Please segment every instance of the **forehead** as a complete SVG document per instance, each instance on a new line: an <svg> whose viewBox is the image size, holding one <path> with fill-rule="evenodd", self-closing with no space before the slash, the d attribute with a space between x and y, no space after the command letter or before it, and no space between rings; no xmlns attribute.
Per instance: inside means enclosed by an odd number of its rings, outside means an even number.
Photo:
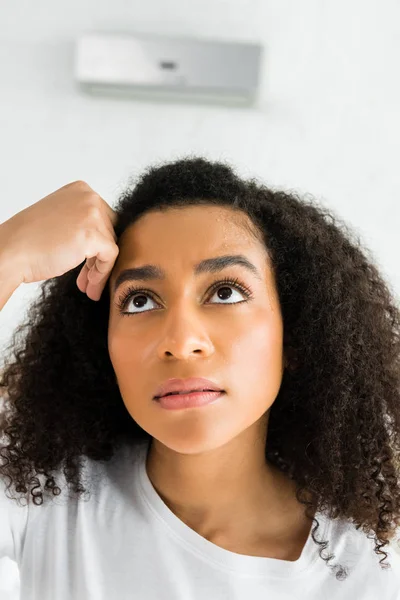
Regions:
<svg viewBox="0 0 400 600"><path fill-rule="evenodd" d="M171 208L161 211L149 211L127 228L118 241L120 251L110 277L109 284L113 291L118 281L127 273L127 279L149 280L178 277L187 271L194 277L207 272L218 272L227 265L247 263L247 272L251 271L258 280L274 289L274 275L270 256L263 240L263 232L256 227L247 214L241 211L218 206L192 206L181 208Z"/></svg>
<svg viewBox="0 0 400 600"><path fill-rule="evenodd" d="M251 220L244 212L225 207L209 205L197 206L177 207L148 212L141 216L137 221L127 228L120 238L120 258L134 253L136 255L141 252L162 252L166 249L170 252L176 251L180 254L187 245L191 248L196 246L211 250L217 248L224 250L230 248L240 247L244 248L250 245L260 245L260 236Z"/></svg>
<svg viewBox="0 0 400 600"><path fill-rule="evenodd" d="M217 272L230 265L241 264L258 279L263 281L269 263L268 254L260 239L260 232L255 229L248 216L244 213L214 206L210 207L195 206L147 213L125 230L119 241L120 251L109 282L113 290L128 278L141 280L164 279L170 271L176 276L183 269L193 271L194 276L209 272Z"/></svg>

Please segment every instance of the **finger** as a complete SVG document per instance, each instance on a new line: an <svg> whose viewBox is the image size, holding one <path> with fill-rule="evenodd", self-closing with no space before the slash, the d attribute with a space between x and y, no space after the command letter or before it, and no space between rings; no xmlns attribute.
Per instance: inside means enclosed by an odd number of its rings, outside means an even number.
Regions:
<svg viewBox="0 0 400 600"><path fill-rule="evenodd" d="M85 266L86 266L88 271L90 271L96 262L96 256L89 258L86 259L86 263Z"/></svg>
<svg viewBox="0 0 400 600"><path fill-rule="evenodd" d="M100 291L100 295L105 286L109 276L114 266L117 257L119 253L119 249L117 245L110 240L108 232L107 231L104 236L98 228L94 233L92 244L95 255L87 258L76 280L79 291L86 292L91 298L93 291L97 297L96 286Z"/></svg>
<svg viewBox="0 0 400 600"><path fill-rule="evenodd" d="M91 299L95 300L99 300L107 284L108 277L104 277L104 274L97 270L95 265L88 273L88 283L86 289L86 293Z"/></svg>
<svg viewBox="0 0 400 600"><path fill-rule="evenodd" d="M88 276L96 261L96 257L92 257L87 259L81 270L78 276L76 281L80 290L84 292L86 291L86 289L88 282Z"/></svg>
<svg viewBox="0 0 400 600"><path fill-rule="evenodd" d="M96 268L97 257L92 257L87 259L80 272L76 280L76 284L81 292L86 293L88 284L90 283L96 285L104 278L104 274Z"/></svg>
<svg viewBox="0 0 400 600"><path fill-rule="evenodd" d="M99 299L103 290L105 286L105 282L101 283L102 277L103 279L103 274L96 270L95 265L90 269L88 267L86 263L82 268L80 273L76 281L78 288L81 292L86 293L91 299L95 300Z"/></svg>
<svg viewBox="0 0 400 600"><path fill-rule="evenodd" d="M79 290L84 293L86 293L86 291L88 283L88 276L87 278L88 271L87 264L84 264L76 280L77 285Z"/></svg>
<svg viewBox="0 0 400 600"><path fill-rule="evenodd" d="M93 245L93 253L96 253L95 257L95 261L88 273L88 286L86 292L90 292L96 286L102 291L112 271L119 252L118 246L110 240L108 236L104 236L100 231L97 231L92 243Z"/></svg>

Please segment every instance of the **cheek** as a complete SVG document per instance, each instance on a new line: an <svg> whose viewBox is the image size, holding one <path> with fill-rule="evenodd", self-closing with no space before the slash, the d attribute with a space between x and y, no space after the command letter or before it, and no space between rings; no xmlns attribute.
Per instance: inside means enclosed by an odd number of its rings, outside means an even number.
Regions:
<svg viewBox="0 0 400 600"><path fill-rule="evenodd" d="M138 367L141 360L142 354L140 351L139 342L136 338L131 335L124 334L113 329L109 329L108 334L108 350L111 362L115 372L118 377L122 377L129 372L131 376L136 367Z"/></svg>
<svg viewBox="0 0 400 600"><path fill-rule="evenodd" d="M140 423L140 412L145 409L145 404L139 400L144 398L147 392L141 388L141 379L136 374L140 373L144 374L146 370L144 353L142 351L142 344L135 340L133 336L110 331L108 335L108 351L115 375L120 394L125 405L128 411L135 420Z"/></svg>
<svg viewBox="0 0 400 600"><path fill-rule="evenodd" d="M228 358L230 377L227 378L233 382L233 389L237 390L242 397L251 393L254 401L259 398L261 402L265 402L265 393L271 400L276 397L282 380L283 360L283 330L281 321L277 319L266 318L258 319L244 330L238 333L230 347Z"/></svg>

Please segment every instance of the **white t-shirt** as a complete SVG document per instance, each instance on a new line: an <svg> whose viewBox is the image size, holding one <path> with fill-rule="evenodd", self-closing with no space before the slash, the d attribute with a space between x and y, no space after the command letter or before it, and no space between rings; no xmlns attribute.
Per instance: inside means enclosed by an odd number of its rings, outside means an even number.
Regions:
<svg viewBox="0 0 400 600"><path fill-rule="evenodd" d="M320 523L316 538L331 542L323 554L334 551L337 557L329 564L339 564L349 569L347 580L339 580L319 555L319 546L312 541L311 532L299 559L294 561L242 555L222 548L202 537L183 522L167 507L152 485L146 470L148 442L132 448L126 447L105 464L84 458L83 482L91 494L78 499L68 490L62 473L57 479L63 492L52 500L44 498L44 504L37 506L9 499L4 492L5 483L0 490L0 557L7 556L17 562L20 578L20 599L25 600L126 600L130 599L157 600L376 600L400 600L400 557L391 546L385 548L391 568L383 571L379 563L380 555L375 554L373 541L347 521L329 519L320 512L316 515Z"/></svg>

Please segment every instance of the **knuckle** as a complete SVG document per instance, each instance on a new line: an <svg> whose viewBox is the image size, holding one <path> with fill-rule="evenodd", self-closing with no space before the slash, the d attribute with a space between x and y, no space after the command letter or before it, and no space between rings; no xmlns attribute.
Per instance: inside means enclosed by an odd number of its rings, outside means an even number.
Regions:
<svg viewBox="0 0 400 600"><path fill-rule="evenodd" d="M101 212L100 208L97 204L90 201L87 206L87 215L90 220L97 220L102 217L101 216Z"/></svg>
<svg viewBox="0 0 400 600"><path fill-rule="evenodd" d="M70 183L69 186L72 186L78 189L85 189L85 190L89 188L88 184L85 181L81 180L77 180Z"/></svg>

